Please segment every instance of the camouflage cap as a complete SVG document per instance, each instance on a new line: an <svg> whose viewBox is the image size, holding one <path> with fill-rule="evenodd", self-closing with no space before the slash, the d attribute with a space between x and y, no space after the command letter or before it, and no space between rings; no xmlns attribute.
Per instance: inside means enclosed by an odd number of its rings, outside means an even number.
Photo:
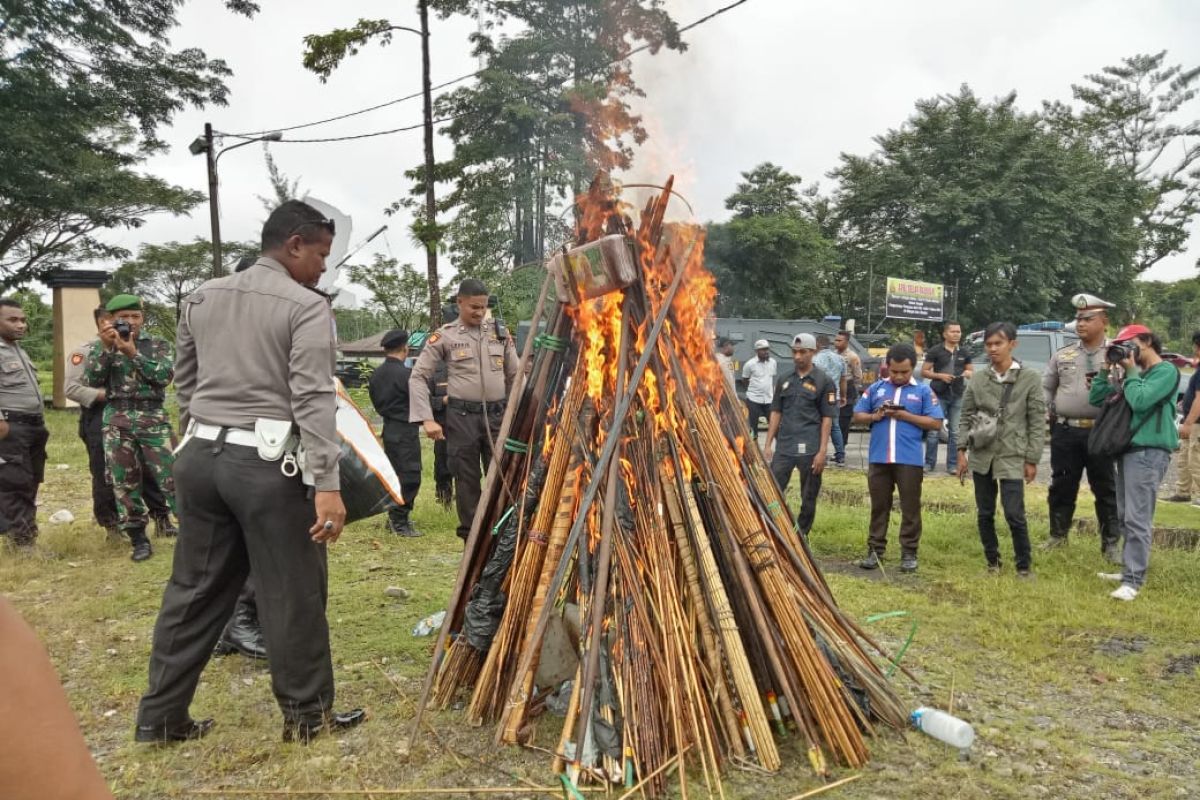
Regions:
<svg viewBox="0 0 1200 800"><path fill-rule="evenodd" d="M106 310L113 313L125 310L142 310L142 303L139 297L131 294L118 294L108 301L105 307Z"/></svg>

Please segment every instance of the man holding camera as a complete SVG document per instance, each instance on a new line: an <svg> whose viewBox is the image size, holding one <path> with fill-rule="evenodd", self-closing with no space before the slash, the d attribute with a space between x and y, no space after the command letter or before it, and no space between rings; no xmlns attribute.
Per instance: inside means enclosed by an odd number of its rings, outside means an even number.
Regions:
<svg viewBox="0 0 1200 800"><path fill-rule="evenodd" d="M96 337L81 344L68 358L64 392L67 398L79 404L80 408L78 435L85 445L92 482L93 515L97 524L104 528L114 541L120 538L118 510L112 486L107 472L103 432L103 417L106 406L106 389L86 386L82 380L83 366L88 354L101 341ZM153 521L156 537L175 536L178 531L171 519L167 502L150 471L142 471L142 493ZM93 316L98 331L105 322L112 322L113 316L104 306L94 309Z"/></svg>
<svg viewBox="0 0 1200 800"><path fill-rule="evenodd" d="M140 298L122 293L112 298L105 307L113 316L113 320L99 323L99 340L84 360L82 382L93 388L104 389L107 404L103 414L103 432L105 456L118 508L119 525L132 544L131 559L137 562L149 559L153 550L146 534L148 515L142 492L143 473L148 471L162 492L171 511L175 510L173 467L174 434L163 406L166 388L174 376L170 343L143 332L144 318Z"/></svg>
<svg viewBox="0 0 1200 800"><path fill-rule="evenodd" d="M1089 402L1089 392L1103 365L1108 319L1107 311L1113 304L1089 294L1077 294L1071 300L1076 309L1075 322L1079 341L1062 348L1054 354L1046 368L1042 382L1050 423L1050 444L1051 482L1048 495L1050 537L1041 547L1049 550L1066 545L1072 524L1080 482L1085 470L1094 499L1103 556L1115 563L1121 562L1119 543L1122 533L1117 509L1114 459L1088 454L1088 440L1098 412Z"/></svg>
<svg viewBox="0 0 1200 800"><path fill-rule="evenodd" d="M1144 583L1149 561L1153 518L1158 488L1164 478L1172 454L1180 443L1175 423L1175 399L1179 382L1179 369L1161 358L1162 346L1160 338L1144 325L1130 324L1122 329L1106 352L1104 365L1090 391L1089 401L1098 408L1118 390L1132 412L1129 424L1132 435L1131 448L1117 458L1116 479L1116 499L1119 516L1125 532L1125 542L1122 554L1123 573L1101 573L1102 577L1121 580L1121 586L1110 594L1115 600L1130 601L1135 599Z"/></svg>
<svg viewBox="0 0 1200 800"><path fill-rule="evenodd" d="M867 477L871 508L867 557L857 562L862 569L877 569L886 548L888 528L894 490L899 490L901 510L900 544L902 572L914 572L918 569L917 553L922 531L921 498L925 452L924 448L925 432L941 427L943 416L938 399L927 384L918 383L912 375L918 358L912 344L903 343L891 346L886 357L889 378L878 380L866 389L855 405L853 422L870 425L869 464Z"/></svg>
<svg viewBox="0 0 1200 800"><path fill-rule="evenodd" d="M484 284L474 278L462 281L457 297L458 320L443 326L429 337L419 356L409 379L409 421L422 424L427 436L435 441L446 439L450 467L456 482L456 504L459 520L457 535L466 541L481 494L482 464L491 460L511 387L517 375L517 355L511 339L496 320L487 320L489 293ZM447 410L445 428L435 420L430 400L429 382L441 364L447 365Z"/></svg>

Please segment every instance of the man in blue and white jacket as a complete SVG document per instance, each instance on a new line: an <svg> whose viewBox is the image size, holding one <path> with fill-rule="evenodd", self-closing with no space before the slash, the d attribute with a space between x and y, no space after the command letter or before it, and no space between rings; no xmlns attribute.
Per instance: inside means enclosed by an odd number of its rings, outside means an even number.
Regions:
<svg viewBox="0 0 1200 800"><path fill-rule="evenodd" d="M896 344L889 349L886 359L889 376L870 385L858 400L854 409L854 423L870 424L869 466L867 475L871 509L867 556L857 564L864 569L876 569L886 548L888 527L894 488L899 490L902 517L899 535L901 550L901 572L915 572L917 568L917 552L922 530L920 501L923 479L925 433L940 428L944 414L936 396L927 384L918 383L912 375L918 357L912 344Z"/></svg>

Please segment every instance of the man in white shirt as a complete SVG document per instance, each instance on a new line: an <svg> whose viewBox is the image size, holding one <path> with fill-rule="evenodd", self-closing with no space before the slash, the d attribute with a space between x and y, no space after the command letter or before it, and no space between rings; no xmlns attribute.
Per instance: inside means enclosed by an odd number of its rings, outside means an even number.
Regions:
<svg viewBox="0 0 1200 800"><path fill-rule="evenodd" d="M777 371L776 361L770 356L770 343L765 339L758 339L754 345L756 358L747 362L742 369L742 378L748 381L746 397L746 403L748 411L748 422L751 433L756 436L759 418L766 418L769 422L770 409L774 394L774 388Z"/></svg>

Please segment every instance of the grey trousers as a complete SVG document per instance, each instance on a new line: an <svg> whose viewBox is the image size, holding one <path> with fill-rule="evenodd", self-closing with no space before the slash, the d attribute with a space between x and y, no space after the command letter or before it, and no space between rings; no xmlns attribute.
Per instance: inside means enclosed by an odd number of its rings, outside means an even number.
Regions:
<svg viewBox="0 0 1200 800"><path fill-rule="evenodd" d="M1160 448L1137 447L1121 456L1117 462L1116 497L1119 518L1123 523L1125 534L1122 583L1139 589L1144 583L1150 555L1153 521L1158 489L1164 477L1170 461L1171 452Z"/></svg>
<svg viewBox="0 0 1200 800"><path fill-rule="evenodd" d="M287 723L315 720L332 711L334 683L326 616L327 574L326 546L312 542L308 531L315 519L314 504L300 478L281 475L279 462L263 462L254 448L193 439L182 448L174 465L180 525L172 570L156 623L149 667L149 687L139 706L138 725L171 726L186 722L200 676L252 570L254 577L259 615L265 639L273 691Z"/></svg>

